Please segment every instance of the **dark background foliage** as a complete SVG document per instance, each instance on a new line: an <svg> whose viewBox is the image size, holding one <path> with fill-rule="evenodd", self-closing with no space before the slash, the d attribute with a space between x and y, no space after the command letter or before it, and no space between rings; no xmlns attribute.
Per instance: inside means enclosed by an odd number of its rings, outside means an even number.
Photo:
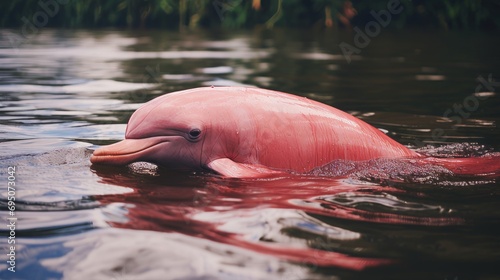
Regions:
<svg viewBox="0 0 500 280"><path fill-rule="evenodd" d="M388 2L397 0L352 0L352 6L357 15L349 18L347 23L341 20L346 11L345 6L348 1L340 0L155 0L12 0L10 1L0 1L0 27L20 27L27 22L50 27L93 28L103 27L154 28L165 28L174 29L222 26L228 28L248 28L260 25L271 27L275 26L296 27L329 27L362 25L374 19L370 11L376 12L387 8ZM404 11L392 17L391 28L416 27L450 29L500 29L500 0L400 0Z"/></svg>

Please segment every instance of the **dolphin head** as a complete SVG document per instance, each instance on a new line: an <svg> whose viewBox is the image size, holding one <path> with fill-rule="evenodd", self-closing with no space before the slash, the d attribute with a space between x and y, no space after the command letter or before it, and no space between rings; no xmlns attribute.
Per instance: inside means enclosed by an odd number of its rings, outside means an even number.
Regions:
<svg viewBox="0 0 500 280"><path fill-rule="evenodd" d="M201 93L197 94L178 92L159 97L150 101L139 108L131 117L128 123L124 140L111 145L102 147L94 151L90 161L94 164L102 164L123 165L138 161L145 161L168 167L175 170L193 170L206 168L206 163L212 157L224 152L222 143L218 142L210 144L210 153L203 152L203 147L206 139L215 133L224 133L215 131L211 119L220 118L220 110L211 108L207 96Z"/></svg>

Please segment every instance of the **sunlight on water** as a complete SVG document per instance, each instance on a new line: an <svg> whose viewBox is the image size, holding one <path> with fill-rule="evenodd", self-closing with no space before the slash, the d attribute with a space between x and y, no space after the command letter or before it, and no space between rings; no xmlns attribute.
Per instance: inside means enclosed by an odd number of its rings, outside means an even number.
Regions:
<svg viewBox="0 0 500 280"><path fill-rule="evenodd" d="M111 80L98 80L96 81L92 81L80 84L76 84L63 86L53 86L31 85L24 85L20 84L16 85L0 85L0 92L33 92L42 93L44 92L53 94L58 93L98 92L111 92L130 91L142 89L154 86L150 84L143 84L131 83L119 82Z"/></svg>
<svg viewBox="0 0 500 280"><path fill-rule="evenodd" d="M101 230L92 232L79 238L66 238L59 246L66 248L70 251L66 257L50 258L43 260L42 264L52 270L60 272L69 279L78 278L94 279L103 277L118 279L155 279L164 278L166 274L170 279L193 278L219 278L229 279L243 275L248 279L263 279L272 274L279 279L299 279L309 276L306 268L300 268L274 258L257 255L250 251L201 239L173 233L158 233L149 231L127 230ZM108 261L102 263L101 258L102 254L108 256ZM123 247L131 240L138 240L129 246Z"/></svg>

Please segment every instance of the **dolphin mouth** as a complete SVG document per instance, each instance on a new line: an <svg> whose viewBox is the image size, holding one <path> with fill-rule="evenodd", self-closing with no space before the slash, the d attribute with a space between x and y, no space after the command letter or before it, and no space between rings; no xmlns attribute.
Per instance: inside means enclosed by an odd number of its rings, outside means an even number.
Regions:
<svg viewBox="0 0 500 280"><path fill-rule="evenodd" d="M152 138L136 139L125 139L119 142L96 149L90 159L92 164L124 165L126 165L138 161L147 161L147 157L145 157L149 150L162 143L170 142L170 137L150 137Z"/></svg>

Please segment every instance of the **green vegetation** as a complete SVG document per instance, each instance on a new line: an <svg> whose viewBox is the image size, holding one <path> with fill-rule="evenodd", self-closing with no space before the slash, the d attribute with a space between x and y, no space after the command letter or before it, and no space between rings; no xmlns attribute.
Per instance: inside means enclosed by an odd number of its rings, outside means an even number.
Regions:
<svg viewBox="0 0 500 280"><path fill-rule="evenodd" d="M264 25L270 28L274 26L302 27L325 26L329 27L359 25L365 24L373 19L371 11L377 12L387 8L388 2L399 0L354 0L350 1L340 0L12 0L0 2L0 27L19 27L31 23L37 27L47 26L54 27L83 27L87 28L104 27L153 28L185 28L221 26L231 28L247 28L259 25ZM403 8L402 12L394 15L391 20L391 27L400 28L413 26L449 29L500 29L500 0L400 0Z"/></svg>

